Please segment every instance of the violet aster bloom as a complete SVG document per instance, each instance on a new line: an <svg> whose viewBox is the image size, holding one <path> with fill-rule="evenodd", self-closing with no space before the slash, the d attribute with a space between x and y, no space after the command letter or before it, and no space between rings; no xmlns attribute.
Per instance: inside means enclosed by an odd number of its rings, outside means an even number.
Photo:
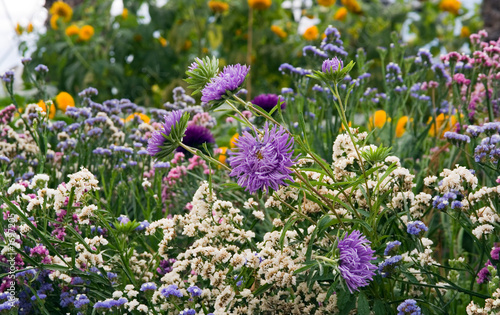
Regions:
<svg viewBox="0 0 500 315"><path fill-rule="evenodd" d="M403 302L397 307L398 313L398 315L420 315L421 313L421 309L417 305L416 301L412 299L408 299Z"/></svg>
<svg viewBox="0 0 500 315"><path fill-rule="evenodd" d="M221 100L227 91L233 92L238 89L245 79L248 73L250 68L245 65L237 64L235 65L231 65L224 67L223 71L213 78L211 80L204 88L202 91L201 101L204 102L216 101Z"/></svg>
<svg viewBox="0 0 500 315"><path fill-rule="evenodd" d="M182 143L190 147L198 148L202 148L203 143L215 143L215 139L210 130L202 126L196 125L191 125L186 128L184 139L182 139ZM175 151L179 152L188 153L183 147L178 147Z"/></svg>
<svg viewBox="0 0 500 315"><path fill-rule="evenodd" d="M165 141L165 136L169 135L173 126L177 124L181 119L182 115L182 111L174 111L164 116L165 122L163 125L163 128L158 131L155 131L149 139L147 148L148 152L151 156L155 156L157 154L161 151L161 147Z"/></svg>
<svg viewBox="0 0 500 315"><path fill-rule="evenodd" d="M244 188L251 193L262 189L266 191L270 188L278 190L280 185L285 185L285 179L293 180L290 175L291 172L290 167L296 162L292 158L294 141L285 130L282 126L279 129L275 126L270 130L267 121L264 126L262 137L252 135L246 131L239 138L236 143L237 148L237 152L229 151L230 158L229 163L233 170L229 175L238 177L238 185Z"/></svg>
<svg viewBox="0 0 500 315"><path fill-rule="evenodd" d="M258 106L265 110L265 111L270 112L277 104L279 100L284 101L283 98L275 94L261 94L254 98L252 101L253 104ZM281 105L281 109L285 109L286 105L287 104L283 102Z"/></svg>
<svg viewBox="0 0 500 315"><path fill-rule="evenodd" d="M350 235L346 234L344 238L338 242L337 246L340 251L340 260L339 269L343 278L347 285L350 292L359 291L359 287L367 286L375 274L374 271L378 268L369 261L376 259L373 255L375 251L371 249L370 244L371 242L362 235L360 231L355 230Z"/></svg>
<svg viewBox="0 0 500 315"><path fill-rule="evenodd" d="M343 68L343 64L342 60L341 60L336 57L333 57L335 58L325 60L322 65L322 72L327 73L332 73L342 69Z"/></svg>

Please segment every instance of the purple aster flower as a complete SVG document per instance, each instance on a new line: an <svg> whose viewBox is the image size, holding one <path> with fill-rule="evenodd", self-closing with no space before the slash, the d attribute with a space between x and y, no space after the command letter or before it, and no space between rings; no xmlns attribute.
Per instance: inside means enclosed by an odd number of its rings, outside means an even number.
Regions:
<svg viewBox="0 0 500 315"><path fill-rule="evenodd" d="M142 284L140 290L141 291L155 290L157 289L157 285L153 282L149 282Z"/></svg>
<svg viewBox="0 0 500 315"><path fill-rule="evenodd" d="M187 291L194 297L196 297L201 296L202 292L202 291L199 287L195 286L192 286L187 289Z"/></svg>
<svg viewBox="0 0 500 315"><path fill-rule="evenodd" d="M496 260L500 260L500 247L496 247L496 245L491 251L490 256L491 254L492 259Z"/></svg>
<svg viewBox="0 0 500 315"><path fill-rule="evenodd" d="M325 60L322 65L322 71L325 73L332 73L342 69L343 68L343 64L342 60L341 60L336 57L333 57L335 58Z"/></svg>
<svg viewBox="0 0 500 315"><path fill-rule="evenodd" d="M238 176L238 184L243 187L251 193L262 189L266 191L270 188L278 190L280 185L285 185L285 179L293 180L290 175L291 172L290 167L296 162L292 158L294 141L289 135L283 127L279 129L275 126L270 130L267 121L264 126L262 137L255 137L246 131L237 140L236 145L238 150L236 152L230 151L231 156L229 160L230 165L233 169L229 176Z"/></svg>
<svg viewBox="0 0 500 315"><path fill-rule="evenodd" d="M238 89L245 79L250 69L250 68L245 65L238 64L234 65L231 65L224 67L223 71L213 78L211 80L204 88L202 92L201 102L219 101L225 95L227 91L233 92Z"/></svg>
<svg viewBox="0 0 500 315"><path fill-rule="evenodd" d="M417 305L416 301L412 299L408 299L403 302L397 307L398 313L398 315L420 315L421 313L421 309Z"/></svg>
<svg viewBox="0 0 500 315"><path fill-rule="evenodd" d="M171 296L182 297L183 297L182 291L178 290L178 286L174 284L175 285L170 285L167 287L162 289L160 292L163 296L167 298Z"/></svg>
<svg viewBox="0 0 500 315"><path fill-rule="evenodd" d="M164 116L165 122L160 130L154 132L148 141L148 146L147 148L149 155L154 156L160 152L163 145L165 141L165 136L169 135L173 126L175 126L181 119L182 115L182 111L174 111Z"/></svg>
<svg viewBox="0 0 500 315"><path fill-rule="evenodd" d="M279 100L284 101L281 105L281 110L285 109L286 105L286 104L283 99L283 98L275 94L261 94L254 98L252 101L253 104L258 106L265 110L265 111L269 112L277 105Z"/></svg>
<svg viewBox="0 0 500 315"><path fill-rule="evenodd" d="M197 125L191 125L186 128L184 139L182 139L182 143L190 147L201 148L204 143L215 143L215 139L210 130L205 127ZM187 153L187 150L182 147L179 147L175 150L179 152Z"/></svg>
<svg viewBox="0 0 500 315"><path fill-rule="evenodd" d="M428 231L428 229L423 222L419 221L411 221L413 222L409 222L407 226L407 232L410 234L414 235L418 235L427 231Z"/></svg>
<svg viewBox="0 0 500 315"><path fill-rule="evenodd" d="M397 250L401 244L401 242L399 241L388 242L386 248L384 252L384 255L387 256L392 252Z"/></svg>
<svg viewBox="0 0 500 315"><path fill-rule="evenodd" d="M371 249L370 244L371 242L362 235L360 231L355 230L350 235L346 234L344 238L338 242L337 246L340 251L340 260L339 269L344 280L345 280L350 292L357 291L359 287L367 286L375 274L374 271L378 268L369 261L376 259L373 255L375 251Z"/></svg>

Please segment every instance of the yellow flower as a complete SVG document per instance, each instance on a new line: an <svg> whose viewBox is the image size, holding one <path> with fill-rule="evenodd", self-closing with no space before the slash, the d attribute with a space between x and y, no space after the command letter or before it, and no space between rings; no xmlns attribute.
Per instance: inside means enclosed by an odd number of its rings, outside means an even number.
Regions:
<svg viewBox="0 0 500 315"><path fill-rule="evenodd" d="M75 106L75 102L72 96L68 93L63 91L64 92L61 92L56 96L55 101L57 105L58 108L65 113L68 106L69 107L73 107Z"/></svg>
<svg viewBox="0 0 500 315"><path fill-rule="evenodd" d="M69 22L71 19L73 12L72 8L67 4L62 1L58 1L54 2L50 9L50 14L54 16L56 15L63 18L65 22Z"/></svg>
<svg viewBox="0 0 500 315"><path fill-rule="evenodd" d="M461 2L457 0L442 0L439 5L439 9L453 14L458 15L459 11L459 10L461 7Z"/></svg>
<svg viewBox="0 0 500 315"><path fill-rule="evenodd" d="M79 27L73 24L73 25L68 26L65 31L66 35L69 36L80 34L79 33L80 30Z"/></svg>
<svg viewBox="0 0 500 315"><path fill-rule="evenodd" d="M381 128L385 125L386 121L391 121L387 119L387 115L385 111L383 110L377 110L371 118L370 116L369 123L369 128L371 129L375 128L373 127Z"/></svg>
<svg viewBox="0 0 500 315"><path fill-rule="evenodd" d="M33 28L34 30L33 25L31 22L30 22L27 27L27 33L29 33L33 32Z"/></svg>
<svg viewBox="0 0 500 315"><path fill-rule="evenodd" d="M346 130L343 124L342 124L340 129L339 127L339 132L341 132L346 131ZM350 120L348 123L349 128L350 127L352 127L352 123Z"/></svg>
<svg viewBox="0 0 500 315"><path fill-rule="evenodd" d="M161 45L161 46L166 47L167 45L167 41L164 37L160 36L158 39Z"/></svg>
<svg viewBox="0 0 500 315"><path fill-rule="evenodd" d="M19 25L21 24L17 23L15 30L18 35L21 35L23 32L23 28Z"/></svg>
<svg viewBox="0 0 500 315"><path fill-rule="evenodd" d="M338 9L334 15L333 19L340 21L344 21L346 19L348 12L348 10L344 7L342 7Z"/></svg>
<svg viewBox="0 0 500 315"><path fill-rule="evenodd" d="M122 12L122 17L125 21L128 17L128 9L124 8Z"/></svg>
<svg viewBox="0 0 500 315"><path fill-rule="evenodd" d="M135 116L139 117L144 123L149 123L150 121L150 117L142 113L136 112L127 117L127 118L123 121L128 122L134 119Z"/></svg>
<svg viewBox="0 0 500 315"><path fill-rule="evenodd" d="M280 27L276 25L272 25L271 27L271 31L281 38L286 38L287 36L287 32L286 32Z"/></svg>
<svg viewBox="0 0 500 315"><path fill-rule="evenodd" d="M57 30L58 30L58 26L57 22L60 17L57 15L53 15L50 19L50 24L52 28L52 29Z"/></svg>
<svg viewBox="0 0 500 315"><path fill-rule="evenodd" d="M79 39L83 41L88 41L94 34L94 28L90 25L84 25L79 31Z"/></svg>
<svg viewBox="0 0 500 315"><path fill-rule="evenodd" d="M358 14L362 12L360 4L356 1L358 0L341 0L342 5L343 5L351 12Z"/></svg>
<svg viewBox="0 0 500 315"><path fill-rule="evenodd" d="M303 37L307 40L314 40L318 38L319 36L319 31L317 27L318 26L311 26L304 32Z"/></svg>
<svg viewBox="0 0 500 315"><path fill-rule="evenodd" d="M456 129L457 119L455 116L451 116L451 117L447 115L446 116L442 113L436 117L436 120L432 125L429 131L429 136L434 137L439 134L439 138L443 138L445 133L450 130L453 131ZM428 124L432 121L433 117L429 117Z"/></svg>
<svg viewBox="0 0 500 315"><path fill-rule="evenodd" d="M212 0L208 2L208 5L210 9L211 10L215 13L222 13L228 10L229 6L230 5L226 3L221 1L216 1Z"/></svg>
<svg viewBox="0 0 500 315"><path fill-rule="evenodd" d="M204 47L202 49L202 53L205 54L207 54L209 52L208 48Z"/></svg>
<svg viewBox="0 0 500 315"><path fill-rule="evenodd" d="M51 102L50 110L49 115L49 119L53 119L55 117L56 113L56 108L53 102ZM36 104L43 110L41 111L45 113L47 111L47 107L46 103L42 100L41 100Z"/></svg>
<svg viewBox="0 0 500 315"><path fill-rule="evenodd" d="M188 39L188 40L185 41L182 49L185 50L189 50L192 46L192 41Z"/></svg>
<svg viewBox="0 0 500 315"><path fill-rule="evenodd" d="M333 5L336 1L337 0L318 0L318 4L322 6L329 7Z"/></svg>
<svg viewBox="0 0 500 315"><path fill-rule="evenodd" d="M398 121L396 127L396 137L398 138L402 136L406 132L406 128L408 121L409 116L402 116Z"/></svg>
<svg viewBox="0 0 500 315"><path fill-rule="evenodd" d="M460 37L464 38L468 38L469 37L471 32L470 31L469 27L465 26L464 26L461 28Z"/></svg>
<svg viewBox="0 0 500 315"><path fill-rule="evenodd" d="M248 4L250 8L258 10L263 10L267 9L271 6L272 2L272 0L248 0Z"/></svg>
<svg viewBox="0 0 500 315"><path fill-rule="evenodd" d="M239 134L237 133L235 133L230 140L229 143L230 148L236 148L236 143L239 137Z"/></svg>
<svg viewBox="0 0 500 315"><path fill-rule="evenodd" d="M220 153L218 157L218 159L221 163L226 164L227 154L226 155L228 147L220 147L219 150L220 148Z"/></svg>

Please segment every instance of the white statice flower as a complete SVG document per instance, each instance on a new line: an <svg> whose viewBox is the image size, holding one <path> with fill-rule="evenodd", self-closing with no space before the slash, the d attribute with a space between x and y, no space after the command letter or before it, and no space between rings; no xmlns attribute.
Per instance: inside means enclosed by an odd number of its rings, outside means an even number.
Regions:
<svg viewBox="0 0 500 315"><path fill-rule="evenodd" d="M144 189L148 189L152 187L152 183L146 178L144 178L142 184L142 185Z"/></svg>
<svg viewBox="0 0 500 315"><path fill-rule="evenodd" d="M476 238L481 239L483 235L491 234L495 227L489 224L484 224L475 228L472 232Z"/></svg>
<svg viewBox="0 0 500 315"><path fill-rule="evenodd" d="M424 178L424 183L426 186L430 186L434 184L437 180L438 179L437 176L428 176Z"/></svg>
<svg viewBox="0 0 500 315"><path fill-rule="evenodd" d="M265 219L265 215L264 212L260 211L254 211L253 210L252 215L259 220L261 220L261 221Z"/></svg>
<svg viewBox="0 0 500 315"><path fill-rule="evenodd" d="M50 179L50 178L48 175L44 174L37 174L32 178L30 186L31 189L38 187L38 188L42 188L46 187L47 184Z"/></svg>
<svg viewBox="0 0 500 315"><path fill-rule="evenodd" d="M26 191L26 187L23 185L16 183L14 183L8 188L7 193L9 195L17 194L22 193Z"/></svg>
<svg viewBox="0 0 500 315"><path fill-rule="evenodd" d="M253 209L253 207L255 207L259 205L253 198L249 198L246 202L245 200L244 207L246 209Z"/></svg>

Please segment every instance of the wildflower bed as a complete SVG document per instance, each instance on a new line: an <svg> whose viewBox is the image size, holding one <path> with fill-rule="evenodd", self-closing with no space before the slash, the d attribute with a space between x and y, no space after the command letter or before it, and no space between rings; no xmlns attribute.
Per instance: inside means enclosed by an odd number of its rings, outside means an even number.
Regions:
<svg viewBox="0 0 500 315"><path fill-rule="evenodd" d="M190 89L201 94L201 105L181 87L174 89L174 103L166 103L164 109L144 108L124 98L98 102L98 90L89 87L80 93L76 103L68 93L56 97L57 108L44 94L43 83L49 68L24 60L31 80L41 89L42 103L18 105L12 89L14 78L10 71L1 76L14 103L0 111L0 173L2 225L0 312L26 314L66 313L77 314L289 314L496 314L500 309L498 225L499 181L498 63L500 42L483 42L484 32L471 35L473 51L470 55L451 52L436 63L428 52L422 50L415 56L404 56L404 47L396 43L388 49L380 48L383 82L376 88L370 85L369 63L360 49L354 61L344 56L339 31L328 26L321 46L303 49L317 65L315 69L302 69L284 63L279 70L291 77L294 85L281 91L281 95L261 95L248 103L242 87L251 67L239 64L220 68L217 58L196 59L186 72Z"/></svg>

